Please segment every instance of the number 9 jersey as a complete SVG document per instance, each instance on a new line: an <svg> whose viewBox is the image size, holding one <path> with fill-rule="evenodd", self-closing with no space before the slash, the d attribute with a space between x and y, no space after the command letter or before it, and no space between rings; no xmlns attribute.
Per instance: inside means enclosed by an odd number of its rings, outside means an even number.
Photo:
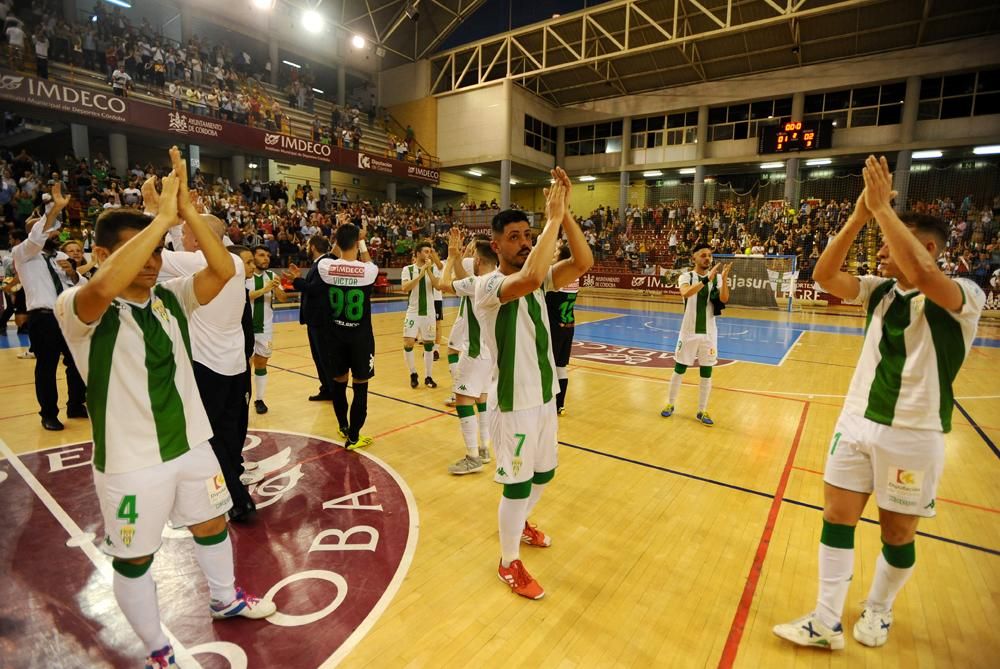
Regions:
<svg viewBox="0 0 1000 669"><path fill-rule="evenodd" d="M339 376L350 370L355 379L371 378L374 374L374 338L371 321L371 294L378 275L378 269L375 263L326 258L319 261L316 272L328 286L328 297L331 321L332 350L329 356L332 361L331 374Z"/></svg>

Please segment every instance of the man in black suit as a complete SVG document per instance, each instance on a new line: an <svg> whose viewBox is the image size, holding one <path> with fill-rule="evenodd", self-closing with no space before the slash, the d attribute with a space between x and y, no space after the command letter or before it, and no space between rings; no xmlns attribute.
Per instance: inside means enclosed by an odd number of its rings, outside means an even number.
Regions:
<svg viewBox="0 0 1000 669"><path fill-rule="evenodd" d="M332 401L326 362L323 352L322 337L329 323L329 307L326 298L327 286L317 274L317 263L324 258L329 258L330 244L327 238L320 235L315 235L310 238L308 247L312 264L309 272L305 277L301 276L298 268L292 265L285 275L292 279L293 288L300 292L300 303L299 322L306 325L310 348L320 382L320 388L318 393L307 398L311 401Z"/></svg>

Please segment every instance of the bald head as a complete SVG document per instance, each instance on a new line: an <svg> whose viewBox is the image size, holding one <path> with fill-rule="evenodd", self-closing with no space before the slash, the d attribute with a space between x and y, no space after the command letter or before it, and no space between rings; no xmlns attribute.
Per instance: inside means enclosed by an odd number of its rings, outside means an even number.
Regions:
<svg viewBox="0 0 1000 669"><path fill-rule="evenodd" d="M201 249L193 230L188 223L184 223L182 230L182 242L184 250L192 252ZM225 225L220 219L213 215L209 214L202 214L201 219L209 228L216 237L221 240L225 232Z"/></svg>

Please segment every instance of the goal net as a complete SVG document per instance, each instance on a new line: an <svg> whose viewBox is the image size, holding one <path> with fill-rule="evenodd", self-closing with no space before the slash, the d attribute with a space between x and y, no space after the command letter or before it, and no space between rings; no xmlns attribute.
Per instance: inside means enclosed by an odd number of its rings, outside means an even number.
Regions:
<svg viewBox="0 0 1000 669"><path fill-rule="evenodd" d="M732 263L729 279L730 295L728 305L784 310L791 310L798 277L797 260L795 255L763 256L713 254L713 263Z"/></svg>

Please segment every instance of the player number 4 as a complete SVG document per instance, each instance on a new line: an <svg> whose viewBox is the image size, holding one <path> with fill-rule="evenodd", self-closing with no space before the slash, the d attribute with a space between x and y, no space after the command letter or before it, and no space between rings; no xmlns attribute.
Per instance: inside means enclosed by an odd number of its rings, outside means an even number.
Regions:
<svg viewBox="0 0 1000 669"><path fill-rule="evenodd" d="M138 517L138 514L136 510L136 495L127 495L122 498L117 511L117 518L125 521L129 524L135 524Z"/></svg>

